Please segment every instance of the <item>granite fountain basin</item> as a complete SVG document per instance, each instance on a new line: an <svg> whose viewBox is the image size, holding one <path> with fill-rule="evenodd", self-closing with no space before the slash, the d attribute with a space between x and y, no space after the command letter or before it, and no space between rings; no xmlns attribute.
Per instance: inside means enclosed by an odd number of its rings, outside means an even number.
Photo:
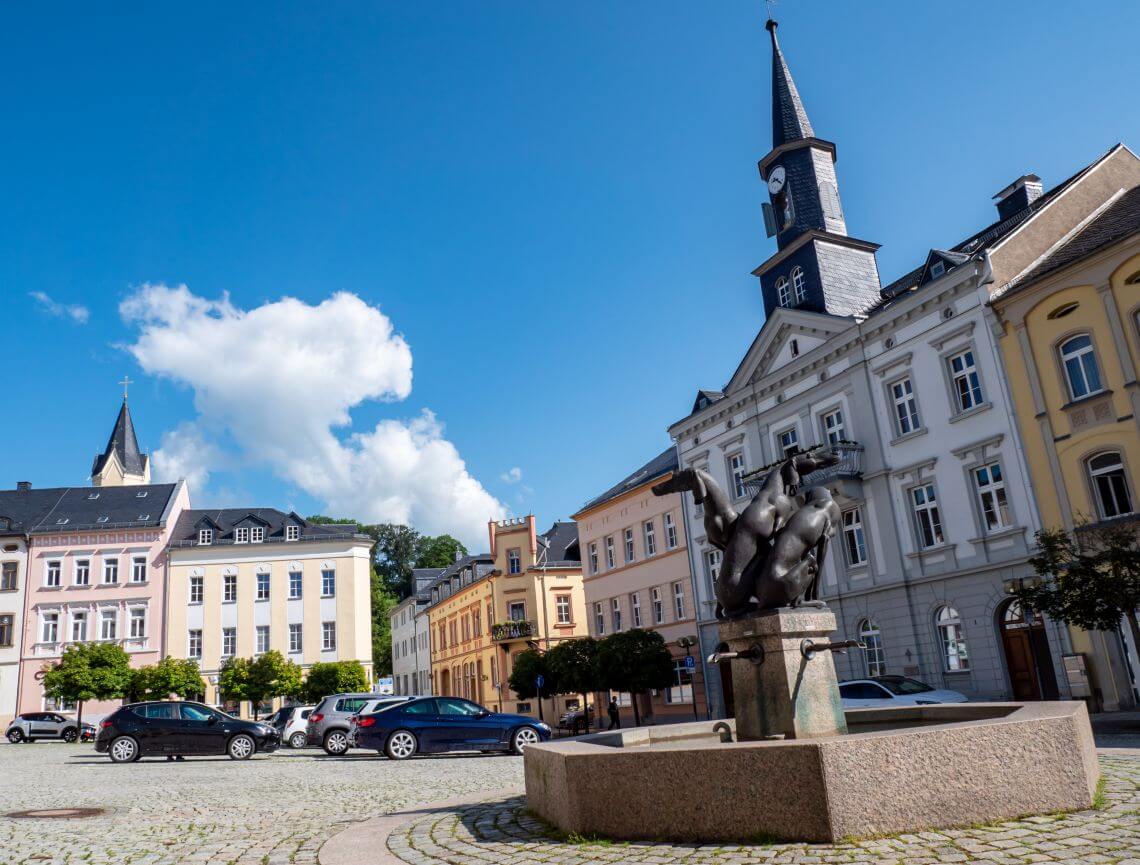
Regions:
<svg viewBox="0 0 1140 865"><path fill-rule="evenodd" d="M667 840L687 842L755 842L765 840L824 842L965 825L1091 807L1098 779L1095 747L1085 705L1079 702L967 703L846 711L847 734L827 737L738 742L733 721L708 721L615 731L529 746L524 755L527 798L530 810L564 832L620 840Z"/></svg>

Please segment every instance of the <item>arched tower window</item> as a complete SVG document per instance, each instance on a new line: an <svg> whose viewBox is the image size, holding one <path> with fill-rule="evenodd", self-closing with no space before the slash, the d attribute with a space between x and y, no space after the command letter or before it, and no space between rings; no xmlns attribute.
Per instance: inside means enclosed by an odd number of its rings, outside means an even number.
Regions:
<svg viewBox="0 0 1140 865"><path fill-rule="evenodd" d="M775 286L779 305L783 307L788 307L791 303L791 295L788 280L784 277L780 277L777 281Z"/></svg>
<svg viewBox="0 0 1140 865"><path fill-rule="evenodd" d="M806 298L806 281L802 267L796 266L791 273L791 281L796 305L802 303Z"/></svg>

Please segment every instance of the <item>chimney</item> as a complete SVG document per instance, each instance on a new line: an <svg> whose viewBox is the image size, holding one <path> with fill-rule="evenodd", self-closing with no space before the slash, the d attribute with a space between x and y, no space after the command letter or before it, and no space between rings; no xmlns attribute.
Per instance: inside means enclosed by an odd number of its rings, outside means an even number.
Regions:
<svg viewBox="0 0 1140 865"><path fill-rule="evenodd" d="M29 481L18 481L16 485L16 490L22 492L30 491L32 488L32 483Z"/></svg>
<svg viewBox="0 0 1140 865"><path fill-rule="evenodd" d="M995 198L1000 220L1004 220L1022 211L1043 194L1043 189L1040 176L1031 173L1020 177L992 197Z"/></svg>
<svg viewBox="0 0 1140 865"><path fill-rule="evenodd" d="M463 557L461 550L457 548L454 553L454 561L457 562Z"/></svg>

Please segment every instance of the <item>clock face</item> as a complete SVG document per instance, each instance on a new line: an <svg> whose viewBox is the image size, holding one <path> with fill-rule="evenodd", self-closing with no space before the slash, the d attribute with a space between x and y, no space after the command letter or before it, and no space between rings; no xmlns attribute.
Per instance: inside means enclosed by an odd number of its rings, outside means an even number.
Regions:
<svg viewBox="0 0 1140 865"><path fill-rule="evenodd" d="M786 179L786 174L783 166L775 166L769 175L768 180L768 187L771 194L776 195L783 189Z"/></svg>

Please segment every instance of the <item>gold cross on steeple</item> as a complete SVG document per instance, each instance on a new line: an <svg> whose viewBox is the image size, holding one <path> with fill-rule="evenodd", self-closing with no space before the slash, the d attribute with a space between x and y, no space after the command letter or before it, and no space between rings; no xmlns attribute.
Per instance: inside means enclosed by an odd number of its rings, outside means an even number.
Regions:
<svg viewBox="0 0 1140 865"><path fill-rule="evenodd" d="M124 391L123 396L125 402L128 396L128 388L130 384L135 383L126 376L118 384L122 385Z"/></svg>

